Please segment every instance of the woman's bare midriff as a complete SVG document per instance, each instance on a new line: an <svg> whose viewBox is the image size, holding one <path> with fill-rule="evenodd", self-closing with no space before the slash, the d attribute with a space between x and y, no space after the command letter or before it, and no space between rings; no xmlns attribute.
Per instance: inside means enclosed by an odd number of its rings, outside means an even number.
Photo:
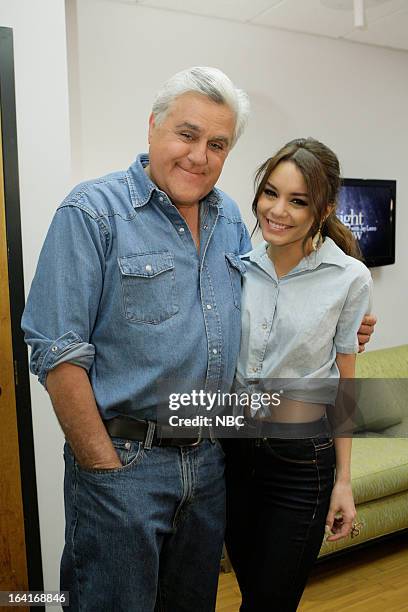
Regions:
<svg viewBox="0 0 408 612"><path fill-rule="evenodd" d="M270 406L268 409L269 414L267 416L261 415L253 417L256 420L260 420L269 422L290 423L299 423L316 421L325 416L326 412L326 404L310 403L281 398L281 402L279 406Z"/></svg>

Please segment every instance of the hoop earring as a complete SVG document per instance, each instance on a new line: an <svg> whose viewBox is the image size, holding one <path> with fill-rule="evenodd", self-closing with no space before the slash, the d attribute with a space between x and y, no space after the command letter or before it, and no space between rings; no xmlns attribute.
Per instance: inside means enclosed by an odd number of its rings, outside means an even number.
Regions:
<svg viewBox="0 0 408 612"><path fill-rule="evenodd" d="M322 226L322 221L319 226L318 230L312 239L312 247L313 251L317 251L319 249L323 242L323 240L321 232Z"/></svg>

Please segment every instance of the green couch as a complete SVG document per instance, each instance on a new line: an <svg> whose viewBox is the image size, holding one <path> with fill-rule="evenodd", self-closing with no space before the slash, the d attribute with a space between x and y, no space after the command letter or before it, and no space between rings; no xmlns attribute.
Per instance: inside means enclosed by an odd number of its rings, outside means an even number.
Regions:
<svg viewBox="0 0 408 612"><path fill-rule="evenodd" d="M323 542L319 557L323 557L340 550L355 546L382 536L408 528L408 344L394 348L367 352L357 357L356 378L400 379L397 384L389 381L387 389L386 381L379 383L378 388L380 392L368 402L373 408L359 437L353 440L352 461L352 483L357 512L357 519L362 525L359 537L344 539L334 543Z"/></svg>

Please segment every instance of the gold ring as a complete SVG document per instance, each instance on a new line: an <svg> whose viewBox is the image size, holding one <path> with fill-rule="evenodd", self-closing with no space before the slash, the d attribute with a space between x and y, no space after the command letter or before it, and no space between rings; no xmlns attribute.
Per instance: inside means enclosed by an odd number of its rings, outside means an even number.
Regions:
<svg viewBox="0 0 408 612"><path fill-rule="evenodd" d="M351 538L353 538L359 536L362 527L362 523L360 522L356 522L358 523L353 523L352 525L351 534L350 532Z"/></svg>

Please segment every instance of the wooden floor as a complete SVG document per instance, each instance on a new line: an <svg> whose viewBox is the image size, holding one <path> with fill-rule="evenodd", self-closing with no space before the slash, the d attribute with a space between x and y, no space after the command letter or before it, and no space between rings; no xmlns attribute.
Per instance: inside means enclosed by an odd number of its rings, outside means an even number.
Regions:
<svg viewBox="0 0 408 612"><path fill-rule="evenodd" d="M346 555L324 561L317 565L305 591L298 612L397 612L408 611L408 534L406 533L382 541L363 549L353 551ZM233 573L221 573L216 610L220 612L238 612L240 603L239 590Z"/></svg>

